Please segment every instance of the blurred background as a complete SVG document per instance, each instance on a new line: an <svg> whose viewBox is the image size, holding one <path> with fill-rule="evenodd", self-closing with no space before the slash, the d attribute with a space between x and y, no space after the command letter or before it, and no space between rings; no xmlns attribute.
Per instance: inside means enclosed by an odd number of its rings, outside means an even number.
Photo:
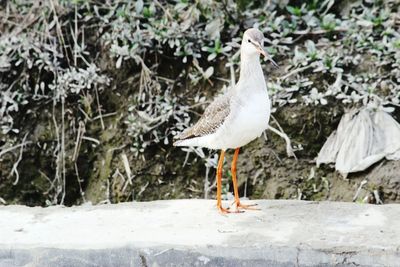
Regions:
<svg viewBox="0 0 400 267"><path fill-rule="evenodd" d="M239 47L243 31L250 27L258 27L266 35L264 46L281 68L275 69L267 62L262 63L274 109L270 125L287 134L297 159L288 153L286 141L271 131L242 149L238 164L239 194L251 198L352 201L375 203L400 202L400 161L382 160L360 172L343 177L329 164L316 167L316 157L327 139L337 128L341 117L351 108L361 108L375 102L380 107L390 108L390 114L395 120L400 121L400 2L396 0L379 1L315 0L302 1L286 0L252 1L243 0L153 1L37 0L2 0L0 7L0 204L42 205L121 202L184 198L213 198L215 194L215 169L219 152L196 148L176 148L172 146L173 136L196 121L212 98L230 88L239 77ZM224 198L231 198L229 165L225 163ZM233 156L230 151L227 161Z"/></svg>

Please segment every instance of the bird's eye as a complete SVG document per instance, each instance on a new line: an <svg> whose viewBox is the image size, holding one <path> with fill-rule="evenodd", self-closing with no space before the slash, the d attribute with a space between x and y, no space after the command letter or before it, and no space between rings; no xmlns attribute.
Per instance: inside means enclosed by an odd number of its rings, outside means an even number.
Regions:
<svg viewBox="0 0 400 267"><path fill-rule="evenodd" d="M251 41L252 40L248 39L248 42L251 43Z"/></svg>

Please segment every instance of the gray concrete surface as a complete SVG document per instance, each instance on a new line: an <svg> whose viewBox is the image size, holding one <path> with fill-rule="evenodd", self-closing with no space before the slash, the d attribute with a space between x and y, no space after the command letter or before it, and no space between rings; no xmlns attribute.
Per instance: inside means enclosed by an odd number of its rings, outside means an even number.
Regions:
<svg viewBox="0 0 400 267"><path fill-rule="evenodd" d="M400 205L371 205L350 203L261 200L253 201L259 204L261 211L247 211L241 214L220 215L216 210L214 200L175 200L96 206L33 208L18 206L0 206L0 267L23 266L39 267L52 266L209 266L400 266Z"/></svg>

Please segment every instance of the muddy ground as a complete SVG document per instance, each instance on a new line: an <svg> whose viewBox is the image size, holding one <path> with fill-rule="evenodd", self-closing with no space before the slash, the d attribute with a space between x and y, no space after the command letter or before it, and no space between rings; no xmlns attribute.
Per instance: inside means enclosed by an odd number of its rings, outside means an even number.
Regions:
<svg viewBox="0 0 400 267"><path fill-rule="evenodd" d="M98 106L92 94L72 96L66 99L65 190L64 205L74 205L89 201L93 203L107 202L144 201L160 199L204 198L205 161L191 153L184 166L187 154L179 148L172 147L172 135L169 144L160 143L151 145L138 157L131 150L132 138L128 136L125 122L138 82L140 68L133 60L125 62L119 70L115 68L115 58L110 58L109 47L99 47L90 49L97 64L111 80L110 86L99 92L99 104L102 108L104 127L98 118ZM329 135L335 130L344 111L342 104L330 99L328 106L307 106L297 103L278 108L274 116L296 147L301 146L302 150L295 151L297 159L287 157L284 140L271 132L242 148L238 163L238 176L240 193L252 199L290 199L377 202L389 203L400 202L400 162L382 160L362 173L352 174L345 179L335 172L332 166L315 167L315 158ZM24 147L17 169L20 179L10 172L20 156L19 149L0 157L0 203L44 206L60 201L60 194L55 183L57 170L60 165L54 152L57 144L54 126L54 119L60 124L60 104L53 108L51 101L39 105L26 107L18 111L16 123L21 132L15 134L15 140L22 140L24 134L28 133L27 140L32 142ZM177 79L180 73L188 73L189 66L184 64L172 54L165 50L163 55L147 55L146 64L150 66L158 59L157 75L173 80L175 93L182 94L187 88L192 93L199 92L210 100L222 86L219 80L212 78L213 87L206 80L193 88ZM229 169L229 164L233 151L227 153L224 169L224 192L232 191ZM88 140L83 140L76 155L77 128L83 125L85 135L97 139L98 143ZM218 63L214 76L227 78L230 74L223 61ZM125 167L122 160L123 155L127 156L132 174L132 183L127 182ZM95 43L99 37L96 32L86 32L87 43ZM85 118L76 106L86 100L85 112L91 118ZM205 107L200 105L191 115L195 122ZM277 60L281 66L281 71L285 69L285 58L278 56ZM215 169L211 168L209 174L210 182L214 181ZM367 67L377 63L364 60L362 65ZM207 197L215 198L215 187ZM400 114L398 110L394 115L399 122ZM11 139L0 135L0 141ZM315 76L314 81L320 80L322 76ZM172 122L166 127L172 127Z"/></svg>
<svg viewBox="0 0 400 267"><path fill-rule="evenodd" d="M295 152L298 160L287 157L284 140L271 132L254 141L242 149L238 163L238 174L240 194L253 199L288 199L353 201L377 203L379 199L384 203L400 202L400 162L383 160L362 173L352 174L345 179L329 166L316 167L314 160L327 137L337 126L343 111L328 108L316 110L310 107L297 105L282 108L274 115L293 142L294 146L302 145L303 149ZM88 201L95 203L110 201L114 203L134 200L143 201L161 199L204 198L204 180L206 172L204 161L192 154L188 158L187 164L183 166L186 155L181 149L162 144L155 145L146 151L145 160L133 157L129 149L130 139L124 133L122 112L105 119L106 130L99 129L99 122L88 123L86 130L88 136L97 136L102 144L95 146L90 142L83 142L77 162L78 170L81 181L80 186L73 163L67 162L66 186L67 190L65 201L65 205L73 205ZM2 176L0 186L0 196L9 204L46 205L51 187L51 179L48 175L54 167L53 155L47 154L37 146L32 145L25 148L23 159L18 167L20 177L17 184L13 185L14 177L5 175L16 155L10 154L1 163ZM47 135L46 127L52 127L50 112L45 109L25 119L36 123L31 125L35 139L50 143L51 136ZM124 167L121 158L123 153L127 154L133 175L132 186L115 173L117 169L123 173ZM232 191L229 169L229 165L233 151L227 153L224 171L225 192ZM112 91L103 95L103 100L108 98L110 108L124 109L123 98L116 98ZM67 147L71 155L74 148L72 133ZM211 168L209 181L214 181L215 169ZM209 199L215 197L215 188L208 194ZM366 181L356 197L356 192L364 180Z"/></svg>

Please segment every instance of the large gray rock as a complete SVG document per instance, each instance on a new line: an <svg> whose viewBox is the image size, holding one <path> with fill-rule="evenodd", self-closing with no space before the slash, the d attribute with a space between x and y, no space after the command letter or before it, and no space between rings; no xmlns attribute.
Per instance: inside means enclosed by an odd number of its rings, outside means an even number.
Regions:
<svg viewBox="0 0 400 267"><path fill-rule="evenodd" d="M0 267L23 266L157 266L400 266L400 205L385 205L379 206L363 204L328 202L280 201L257 200L261 211L246 211L245 213L222 215L217 212L214 201L206 200L176 200L96 206L33 208L18 206L0 206Z"/></svg>

